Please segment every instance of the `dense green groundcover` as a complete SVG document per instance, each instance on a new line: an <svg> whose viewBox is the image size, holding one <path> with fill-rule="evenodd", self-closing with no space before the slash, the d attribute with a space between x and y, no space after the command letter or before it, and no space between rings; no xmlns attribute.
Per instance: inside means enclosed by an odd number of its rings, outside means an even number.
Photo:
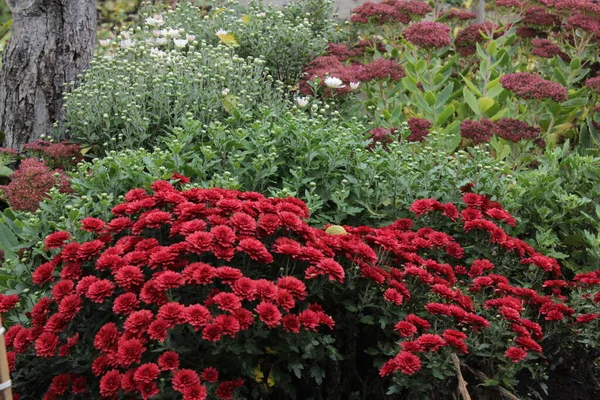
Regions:
<svg viewBox="0 0 600 400"><path fill-rule="evenodd" d="M0 150L1 196L9 207L0 216L0 249L5 254L0 271L0 311L12 330L8 340L17 391L27 398L71 398L124 396L129 387L139 397L201 399L216 398L275 398L338 399L383 398L447 399L457 395L457 361L473 398L516 395L520 398L597 398L600 389L598 319L600 252L599 59L600 6L590 1L494 1L484 24L473 24L473 14L433 2L393 0L359 6L346 24L335 19L331 0L304 0L281 9L253 1L245 8L234 2L181 2L174 8L145 4L128 29L116 34L103 32L94 63L65 96L65 131L27 146L21 153L9 148ZM135 344L150 349L140 360L125 361L122 348ZM251 295L236 286L226 267L238 268ZM197 277L188 265L198 262L217 280ZM170 313L197 315L159 327ZM157 358L167 350L179 354L179 367L166 359ZM101 327L111 339L104 345L95 342ZM49 243L67 231L72 244ZM205 308L211 313L205 324L193 325ZM140 306L115 311L127 299ZM294 277L295 293L284 276ZM163 309L163 294L173 310ZM91 281L103 281L89 293Z"/></svg>

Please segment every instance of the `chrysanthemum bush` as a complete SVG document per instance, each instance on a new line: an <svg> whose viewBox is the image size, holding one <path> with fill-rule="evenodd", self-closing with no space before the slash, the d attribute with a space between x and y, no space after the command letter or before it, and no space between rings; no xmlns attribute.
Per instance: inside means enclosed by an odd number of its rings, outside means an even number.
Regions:
<svg viewBox="0 0 600 400"><path fill-rule="evenodd" d="M559 346L563 340L577 347L576 341L551 335L560 330L597 344L598 336L596 306L600 279L597 272L576 276L572 283L563 279L557 262L536 252L532 247L505 232L517 222L502 206L477 193L464 193L460 207L432 199L417 200L410 208L414 219L402 219L382 228L329 226L326 230L309 227L307 206L296 198L267 198L257 193L218 189L176 188L189 180L176 173L174 185L165 181L154 182L150 193L143 189L130 190L106 220L90 217L81 220L85 240L74 240L76 232L58 231L45 237L46 260L39 259L21 295L1 295L0 311L11 325L6 336L15 390L23 396L48 399L87 396L94 398L168 398L203 399L210 395L222 399L296 395L305 397L346 398L355 391L366 397L396 393L423 398L444 398L455 390L457 371L448 361L449 356L461 358L465 369L501 383L504 388L515 391L517 379L543 373L544 335L555 338L549 345ZM591 346L586 357L597 358L597 347Z"/></svg>
<svg viewBox="0 0 600 400"><path fill-rule="evenodd" d="M281 89L265 71L264 60L257 58L242 59L224 45L213 46L203 42L193 42L174 28L174 33L169 30L169 43L160 49L143 39L152 39L152 34L134 36L126 31L121 37L121 47L116 46L114 54L95 59L77 88L66 95L66 134L74 141L96 149L106 143L113 149L136 148L156 144L161 136L180 123L184 117L193 117L204 122L220 120L235 128L253 120L267 108L273 116L288 107L281 94ZM173 44L175 32L185 42L183 47L178 47Z"/></svg>

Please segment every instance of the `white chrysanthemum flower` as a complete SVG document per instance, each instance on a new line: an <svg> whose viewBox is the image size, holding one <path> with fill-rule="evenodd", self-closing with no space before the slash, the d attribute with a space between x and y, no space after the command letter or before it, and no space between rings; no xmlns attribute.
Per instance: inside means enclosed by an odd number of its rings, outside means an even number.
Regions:
<svg viewBox="0 0 600 400"><path fill-rule="evenodd" d="M105 47L106 47L111 43L111 39L108 39L104 40L99 40L99 42L100 46Z"/></svg>
<svg viewBox="0 0 600 400"><path fill-rule="evenodd" d="M297 105L302 108L306 106L307 105L309 101L308 97L297 97L296 100Z"/></svg>
<svg viewBox="0 0 600 400"><path fill-rule="evenodd" d="M168 39L165 37L159 37L154 40L154 44L163 46L166 45L168 43Z"/></svg>
<svg viewBox="0 0 600 400"><path fill-rule="evenodd" d="M223 29L220 29L216 31L216 35L218 36L223 35L227 35L228 33L227 31Z"/></svg>
<svg viewBox="0 0 600 400"><path fill-rule="evenodd" d="M152 56L161 57L165 57L167 54L164 52L154 47L150 49L150 55Z"/></svg>
<svg viewBox="0 0 600 400"><path fill-rule="evenodd" d="M222 90L221 94L224 96L228 95L228 94L230 90L231 89L226 88Z"/></svg>
<svg viewBox="0 0 600 400"><path fill-rule="evenodd" d="M330 88L336 89L346 87L344 86L342 80L336 77L327 77L325 80L325 85Z"/></svg>
<svg viewBox="0 0 600 400"><path fill-rule="evenodd" d="M158 14L153 17L150 17L146 18L146 24L150 26L154 26L157 27L161 26L165 23L162 17L163 16Z"/></svg>
<svg viewBox="0 0 600 400"><path fill-rule="evenodd" d="M178 29L168 29L167 31L166 29L166 34L165 36L173 38L178 38L180 35L180 33Z"/></svg>
<svg viewBox="0 0 600 400"><path fill-rule="evenodd" d="M350 88L353 90L357 90L360 84L360 82L350 82Z"/></svg>
<svg viewBox="0 0 600 400"><path fill-rule="evenodd" d="M126 49L132 47L135 43L135 42L129 39L125 39L120 42L120 46L122 49Z"/></svg>
<svg viewBox="0 0 600 400"><path fill-rule="evenodd" d="M187 34L186 37L186 38L188 42L192 42L196 40L196 36L195 35L191 35Z"/></svg>
<svg viewBox="0 0 600 400"><path fill-rule="evenodd" d="M184 48L187 44L188 43L187 39L174 39L174 43L176 48Z"/></svg>

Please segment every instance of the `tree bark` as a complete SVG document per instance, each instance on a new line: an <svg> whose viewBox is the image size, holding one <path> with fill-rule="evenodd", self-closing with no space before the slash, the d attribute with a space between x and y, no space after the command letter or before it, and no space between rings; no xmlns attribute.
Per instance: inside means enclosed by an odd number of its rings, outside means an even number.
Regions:
<svg viewBox="0 0 600 400"><path fill-rule="evenodd" d="M63 117L63 93L65 84L74 81L77 75L87 68L92 58L95 39L96 17L96 0L6 0L13 15L13 29L11 38L4 52L2 71L0 79L0 128L4 133L4 146L20 148L25 144L36 140L43 134L52 134L54 121L61 122Z"/></svg>

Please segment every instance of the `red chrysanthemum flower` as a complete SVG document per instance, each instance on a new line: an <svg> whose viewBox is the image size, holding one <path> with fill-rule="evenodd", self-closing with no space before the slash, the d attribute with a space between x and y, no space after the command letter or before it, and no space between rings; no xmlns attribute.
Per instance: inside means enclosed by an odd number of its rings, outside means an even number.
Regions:
<svg viewBox="0 0 600 400"><path fill-rule="evenodd" d="M216 368L212 367L208 367L203 370L201 374L201 379L210 383L214 383L218 381L219 375L218 371Z"/></svg>
<svg viewBox="0 0 600 400"><path fill-rule="evenodd" d="M162 353L158 360L158 365L162 371L173 371L178 369L180 361L179 360L179 356L177 352L171 351L167 351Z"/></svg>
<svg viewBox="0 0 600 400"><path fill-rule="evenodd" d="M118 370L111 370L102 377L100 381L100 394L104 397L111 398L109 397L117 396L119 391L121 388L121 375Z"/></svg>
<svg viewBox="0 0 600 400"><path fill-rule="evenodd" d="M256 311L258 314L261 321L265 323L268 327L272 329L281 324L282 315L278 308L274 305L263 301L256 306Z"/></svg>
<svg viewBox="0 0 600 400"><path fill-rule="evenodd" d="M510 347L504 354L505 357L509 358L512 362L516 363L526 358L528 353L524 349L516 347Z"/></svg>
<svg viewBox="0 0 600 400"><path fill-rule="evenodd" d="M67 240L71 239L69 232L64 231L60 231L51 234L47 236L44 242L45 248L47 250L58 248L62 247Z"/></svg>
<svg viewBox="0 0 600 400"><path fill-rule="evenodd" d="M103 303L105 299L109 297L113 294L115 286L111 281L107 280L97 280L89 286L88 290L85 294L88 299L93 302L98 303Z"/></svg>
<svg viewBox="0 0 600 400"><path fill-rule="evenodd" d="M146 363L137 368L134 374L134 380L138 383L149 383L155 381L160 373L160 370L157 364L151 363Z"/></svg>

